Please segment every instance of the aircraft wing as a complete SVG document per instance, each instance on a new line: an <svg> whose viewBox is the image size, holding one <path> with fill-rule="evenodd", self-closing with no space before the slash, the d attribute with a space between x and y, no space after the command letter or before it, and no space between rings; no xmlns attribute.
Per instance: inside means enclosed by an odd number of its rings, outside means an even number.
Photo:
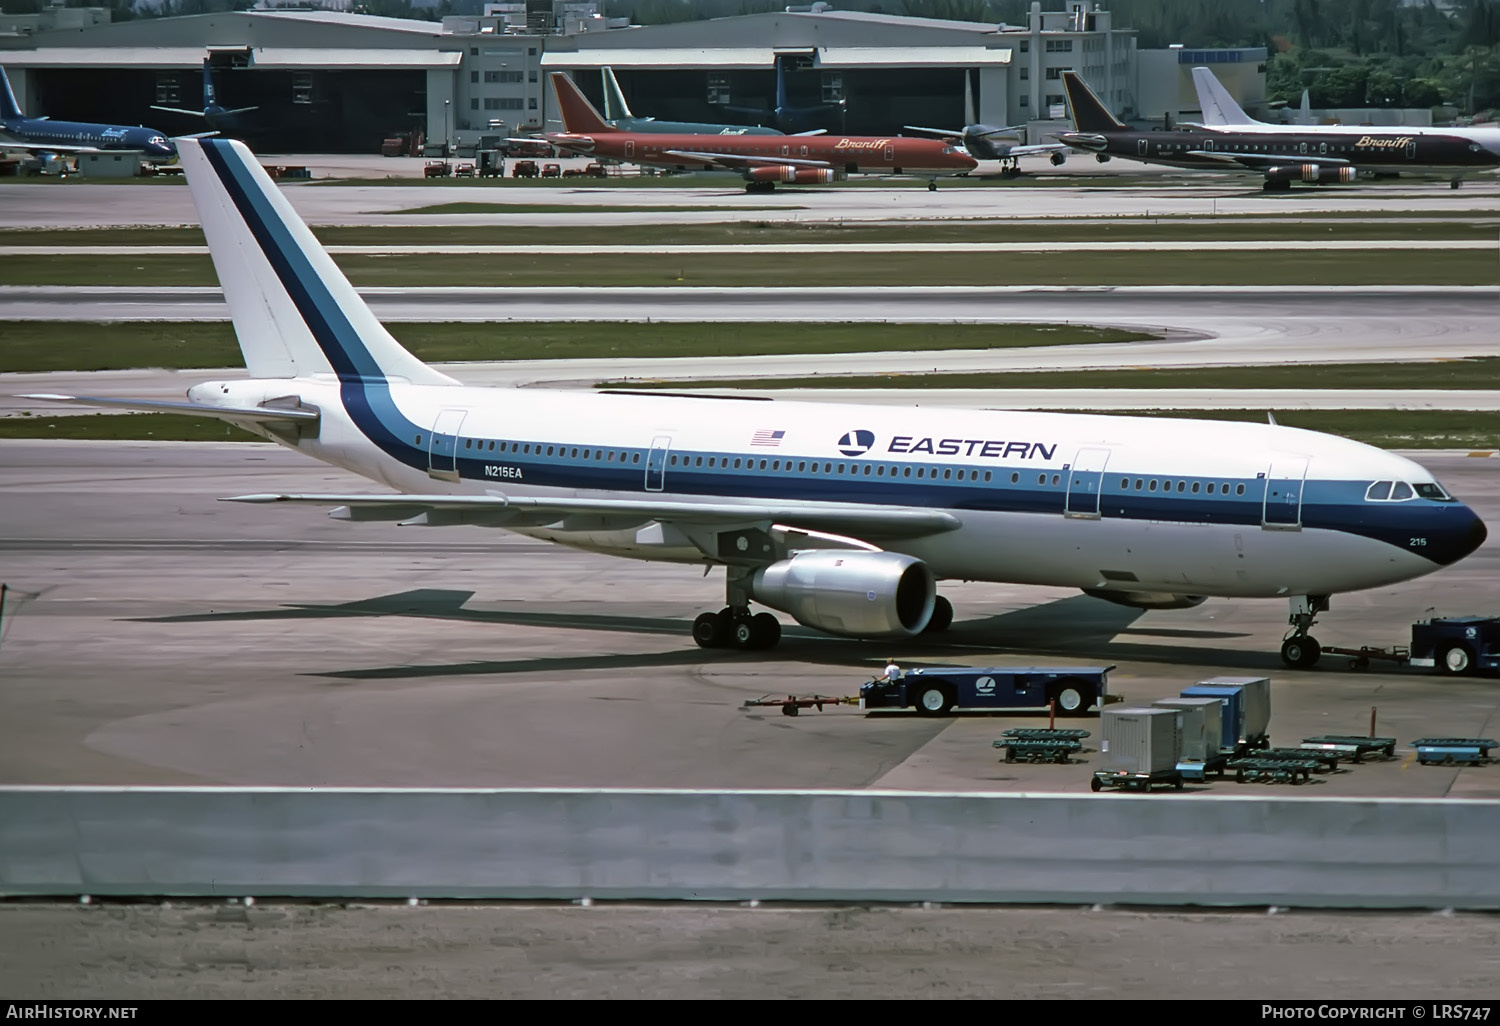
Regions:
<svg viewBox="0 0 1500 1026"><path fill-rule="evenodd" d="M1070 152L1071 148L1061 143L1044 143L1040 144L1017 145L1009 147L1006 153L1006 157L1036 156Z"/></svg>
<svg viewBox="0 0 1500 1026"><path fill-rule="evenodd" d="M219 419L238 424L245 423L288 425L317 423L320 416L314 409L264 406L258 407L237 407L213 405L201 403L107 398L53 394L29 394L18 398L147 412L157 412L194 415Z"/></svg>
<svg viewBox="0 0 1500 1026"><path fill-rule="evenodd" d="M665 150L664 156L701 162L707 165L736 170L761 167L792 166L814 168L828 168L834 166L827 161L777 156L753 156L680 150Z"/></svg>
<svg viewBox="0 0 1500 1026"><path fill-rule="evenodd" d="M251 503L288 503L338 507L332 514L344 519L409 520L423 514L436 514L432 519L453 522L467 518L493 522L497 526L520 521L535 526L574 516L612 517L633 523L656 521L686 526L767 523L809 530L834 531L863 538L908 538L953 531L963 524L957 516L939 510L801 503L770 505L689 502L654 499L600 499L561 497L540 497L492 493L484 496L431 494L282 494L266 493L228 497L220 501Z"/></svg>
<svg viewBox="0 0 1500 1026"><path fill-rule="evenodd" d="M1236 163L1255 170L1265 170L1272 167L1307 164L1332 167L1351 166L1351 162L1342 158L1325 155L1297 154L1232 153L1213 150L1194 150L1187 153L1192 156L1210 158L1226 163Z"/></svg>
<svg viewBox="0 0 1500 1026"><path fill-rule="evenodd" d="M926 133L942 137L956 139L962 138L964 134L963 130L949 130L926 127L905 125L902 129L909 131Z"/></svg>
<svg viewBox="0 0 1500 1026"><path fill-rule="evenodd" d="M792 133L793 136L800 137L822 135L827 134L827 129L819 128L800 132Z"/></svg>
<svg viewBox="0 0 1500 1026"><path fill-rule="evenodd" d="M0 137L0 150L20 150L29 152L52 153L84 153L99 152L99 147L90 145L74 145L47 143L32 143L13 140L9 138Z"/></svg>

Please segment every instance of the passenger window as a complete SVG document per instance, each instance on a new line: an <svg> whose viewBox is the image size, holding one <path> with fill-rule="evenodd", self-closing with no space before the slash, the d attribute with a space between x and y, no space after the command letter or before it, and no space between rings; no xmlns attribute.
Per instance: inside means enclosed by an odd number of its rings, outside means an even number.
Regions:
<svg viewBox="0 0 1500 1026"><path fill-rule="evenodd" d="M701 455L696 457L695 466L698 467L702 467L703 465L704 459Z"/></svg>
<svg viewBox="0 0 1500 1026"><path fill-rule="evenodd" d="M1134 489L1138 491L1142 490L1144 483L1142 479L1135 479Z"/></svg>
<svg viewBox="0 0 1500 1026"><path fill-rule="evenodd" d="M1365 497L1366 501L1382 501L1389 498L1393 482L1389 481L1378 481L1369 486Z"/></svg>
<svg viewBox="0 0 1500 1026"><path fill-rule="evenodd" d="M1153 479L1149 481L1148 490L1154 492L1157 488L1157 481Z"/></svg>
<svg viewBox="0 0 1500 1026"><path fill-rule="evenodd" d="M1216 484L1211 482L1206 485L1206 490L1208 494L1214 494L1216 490Z"/></svg>
<svg viewBox="0 0 1500 1026"><path fill-rule="evenodd" d="M918 467L915 475L919 478L923 478L925 475L925 467Z"/></svg>
<svg viewBox="0 0 1500 1026"><path fill-rule="evenodd" d="M912 472L912 468L908 466L904 468L902 476L907 478L911 477Z"/></svg>
<svg viewBox="0 0 1500 1026"><path fill-rule="evenodd" d="M1019 473L1012 473L1011 478L1011 483L1014 484L1018 483L1019 479Z"/></svg>
<svg viewBox="0 0 1500 1026"><path fill-rule="evenodd" d="M640 453L634 453L632 459L632 464L639 464L641 459ZM684 465L686 465L686 457L684 457Z"/></svg>
<svg viewBox="0 0 1500 1026"><path fill-rule="evenodd" d="M1243 495L1245 491L1245 485L1242 483L1236 485L1236 495Z"/></svg>
<svg viewBox="0 0 1500 1026"><path fill-rule="evenodd" d="M1180 493L1184 492L1186 485L1186 483L1182 481L1178 481L1176 490Z"/></svg>
<svg viewBox="0 0 1500 1026"><path fill-rule="evenodd" d="M1039 474L1038 479L1038 485L1044 485L1046 481L1046 477L1045 474Z"/></svg>
<svg viewBox="0 0 1500 1026"><path fill-rule="evenodd" d="M1195 494L1199 493L1200 489L1200 483L1194 482L1191 487L1191 492Z"/></svg>
<svg viewBox="0 0 1500 1026"><path fill-rule="evenodd" d="M1120 488L1123 489L1128 489L1129 485L1129 478L1121 479Z"/></svg>
<svg viewBox="0 0 1500 1026"><path fill-rule="evenodd" d="M1054 474L1052 477L1052 485L1057 486L1061 481L1060 475Z"/></svg>
<svg viewBox="0 0 1500 1026"><path fill-rule="evenodd" d="M1404 482L1396 482L1391 493L1391 501L1400 501L1410 499L1414 496L1411 486Z"/></svg>
<svg viewBox="0 0 1500 1026"><path fill-rule="evenodd" d="M759 469L763 471L767 469L767 465L768 461L762 458L759 462Z"/></svg>
<svg viewBox="0 0 1500 1026"><path fill-rule="evenodd" d="M991 479L992 471L985 471L984 481L989 482Z"/></svg>
<svg viewBox="0 0 1500 1026"><path fill-rule="evenodd" d="M951 479L952 474L952 470L949 468L945 468L943 472L943 476L945 480Z"/></svg>

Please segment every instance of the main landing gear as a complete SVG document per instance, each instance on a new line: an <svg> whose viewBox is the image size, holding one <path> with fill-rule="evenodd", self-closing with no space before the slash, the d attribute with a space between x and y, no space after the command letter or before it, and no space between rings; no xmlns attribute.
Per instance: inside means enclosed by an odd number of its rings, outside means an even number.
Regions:
<svg viewBox="0 0 1500 1026"><path fill-rule="evenodd" d="M935 192L937 189L937 185L936 180L930 179L928 182L928 190Z"/></svg>
<svg viewBox="0 0 1500 1026"><path fill-rule="evenodd" d="M747 607L739 610L727 606L717 613L707 612L701 614L695 619L692 630L694 641L702 648L734 648L746 650L769 649L780 641L781 627L777 618L769 613L751 614Z"/></svg>
<svg viewBox="0 0 1500 1026"><path fill-rule="evenodd" d="M1299 596L1291 599L1291 612L1289 618L1291 629L1283 642L1281 655L1285 664L1290 668L1306 669L1316 665L1322 654L1321 646L1308 632L1316 622L1316 614L1329 609L1329 595L1315 596Z"/></svg>

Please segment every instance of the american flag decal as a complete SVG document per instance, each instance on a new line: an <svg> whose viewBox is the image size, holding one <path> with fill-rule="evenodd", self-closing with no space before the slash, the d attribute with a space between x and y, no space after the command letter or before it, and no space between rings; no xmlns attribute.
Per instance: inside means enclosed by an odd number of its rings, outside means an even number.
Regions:
<svg viewBox="0 0 1500 1026"><path fill-rule="evenodd" d="M750 443L756 446L779 446L785 434L785 430L771 430L763 429L755 432Z"/></svg>

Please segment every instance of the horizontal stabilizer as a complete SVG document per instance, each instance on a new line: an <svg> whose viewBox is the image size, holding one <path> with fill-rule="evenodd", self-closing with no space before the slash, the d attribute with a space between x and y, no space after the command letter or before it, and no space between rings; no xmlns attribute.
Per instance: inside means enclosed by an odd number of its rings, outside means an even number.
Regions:
<svg viewBox="0 0 1500 1026"><path fill-rule="evenodd" d="M19 395L17 398L130 410L141 412L158 412L201 416L230 421L248 421L264 423L303 424L316 423L320 417L318 411L302 408L241 407L221 406L201 403L107 398L50 394Z"/></svg>
<svg viewBox="0 0 1500 1026"><path fill-rule="evenodd" d="M187 116L202 117L206 116L204 112L200 110L191 110L158 105L152 104L150 109Z"/></svg>
<svg viewBox="0 0 1500 1026"><path fill-rule="evenodd" d="M785 166L816 168L829 168L833 166L828 161L804 158L795 158L788 156L748 156L733 154L679 150L665 150L662 155L681 159L695 161L732 169Z"/></svg>
<svg viewBox="0 0 1500 1026"><path fill-rule="evenodd" d="M827 530L863 537L918 537L957 529L963 522L948 512L907 508L796 504L785 506L622 499L598 499L520 496L496 494L473 496L432 494L284 494L267 493L227 497L221 501L252 503L288 503L346 507L355 514L349 519L386 519L375 512L388 508L392 518L408 519L414 510L454 514L550 514L560 518L572 515L631 517L688 524L739 523L769 521L794 527Z"/></svg>

